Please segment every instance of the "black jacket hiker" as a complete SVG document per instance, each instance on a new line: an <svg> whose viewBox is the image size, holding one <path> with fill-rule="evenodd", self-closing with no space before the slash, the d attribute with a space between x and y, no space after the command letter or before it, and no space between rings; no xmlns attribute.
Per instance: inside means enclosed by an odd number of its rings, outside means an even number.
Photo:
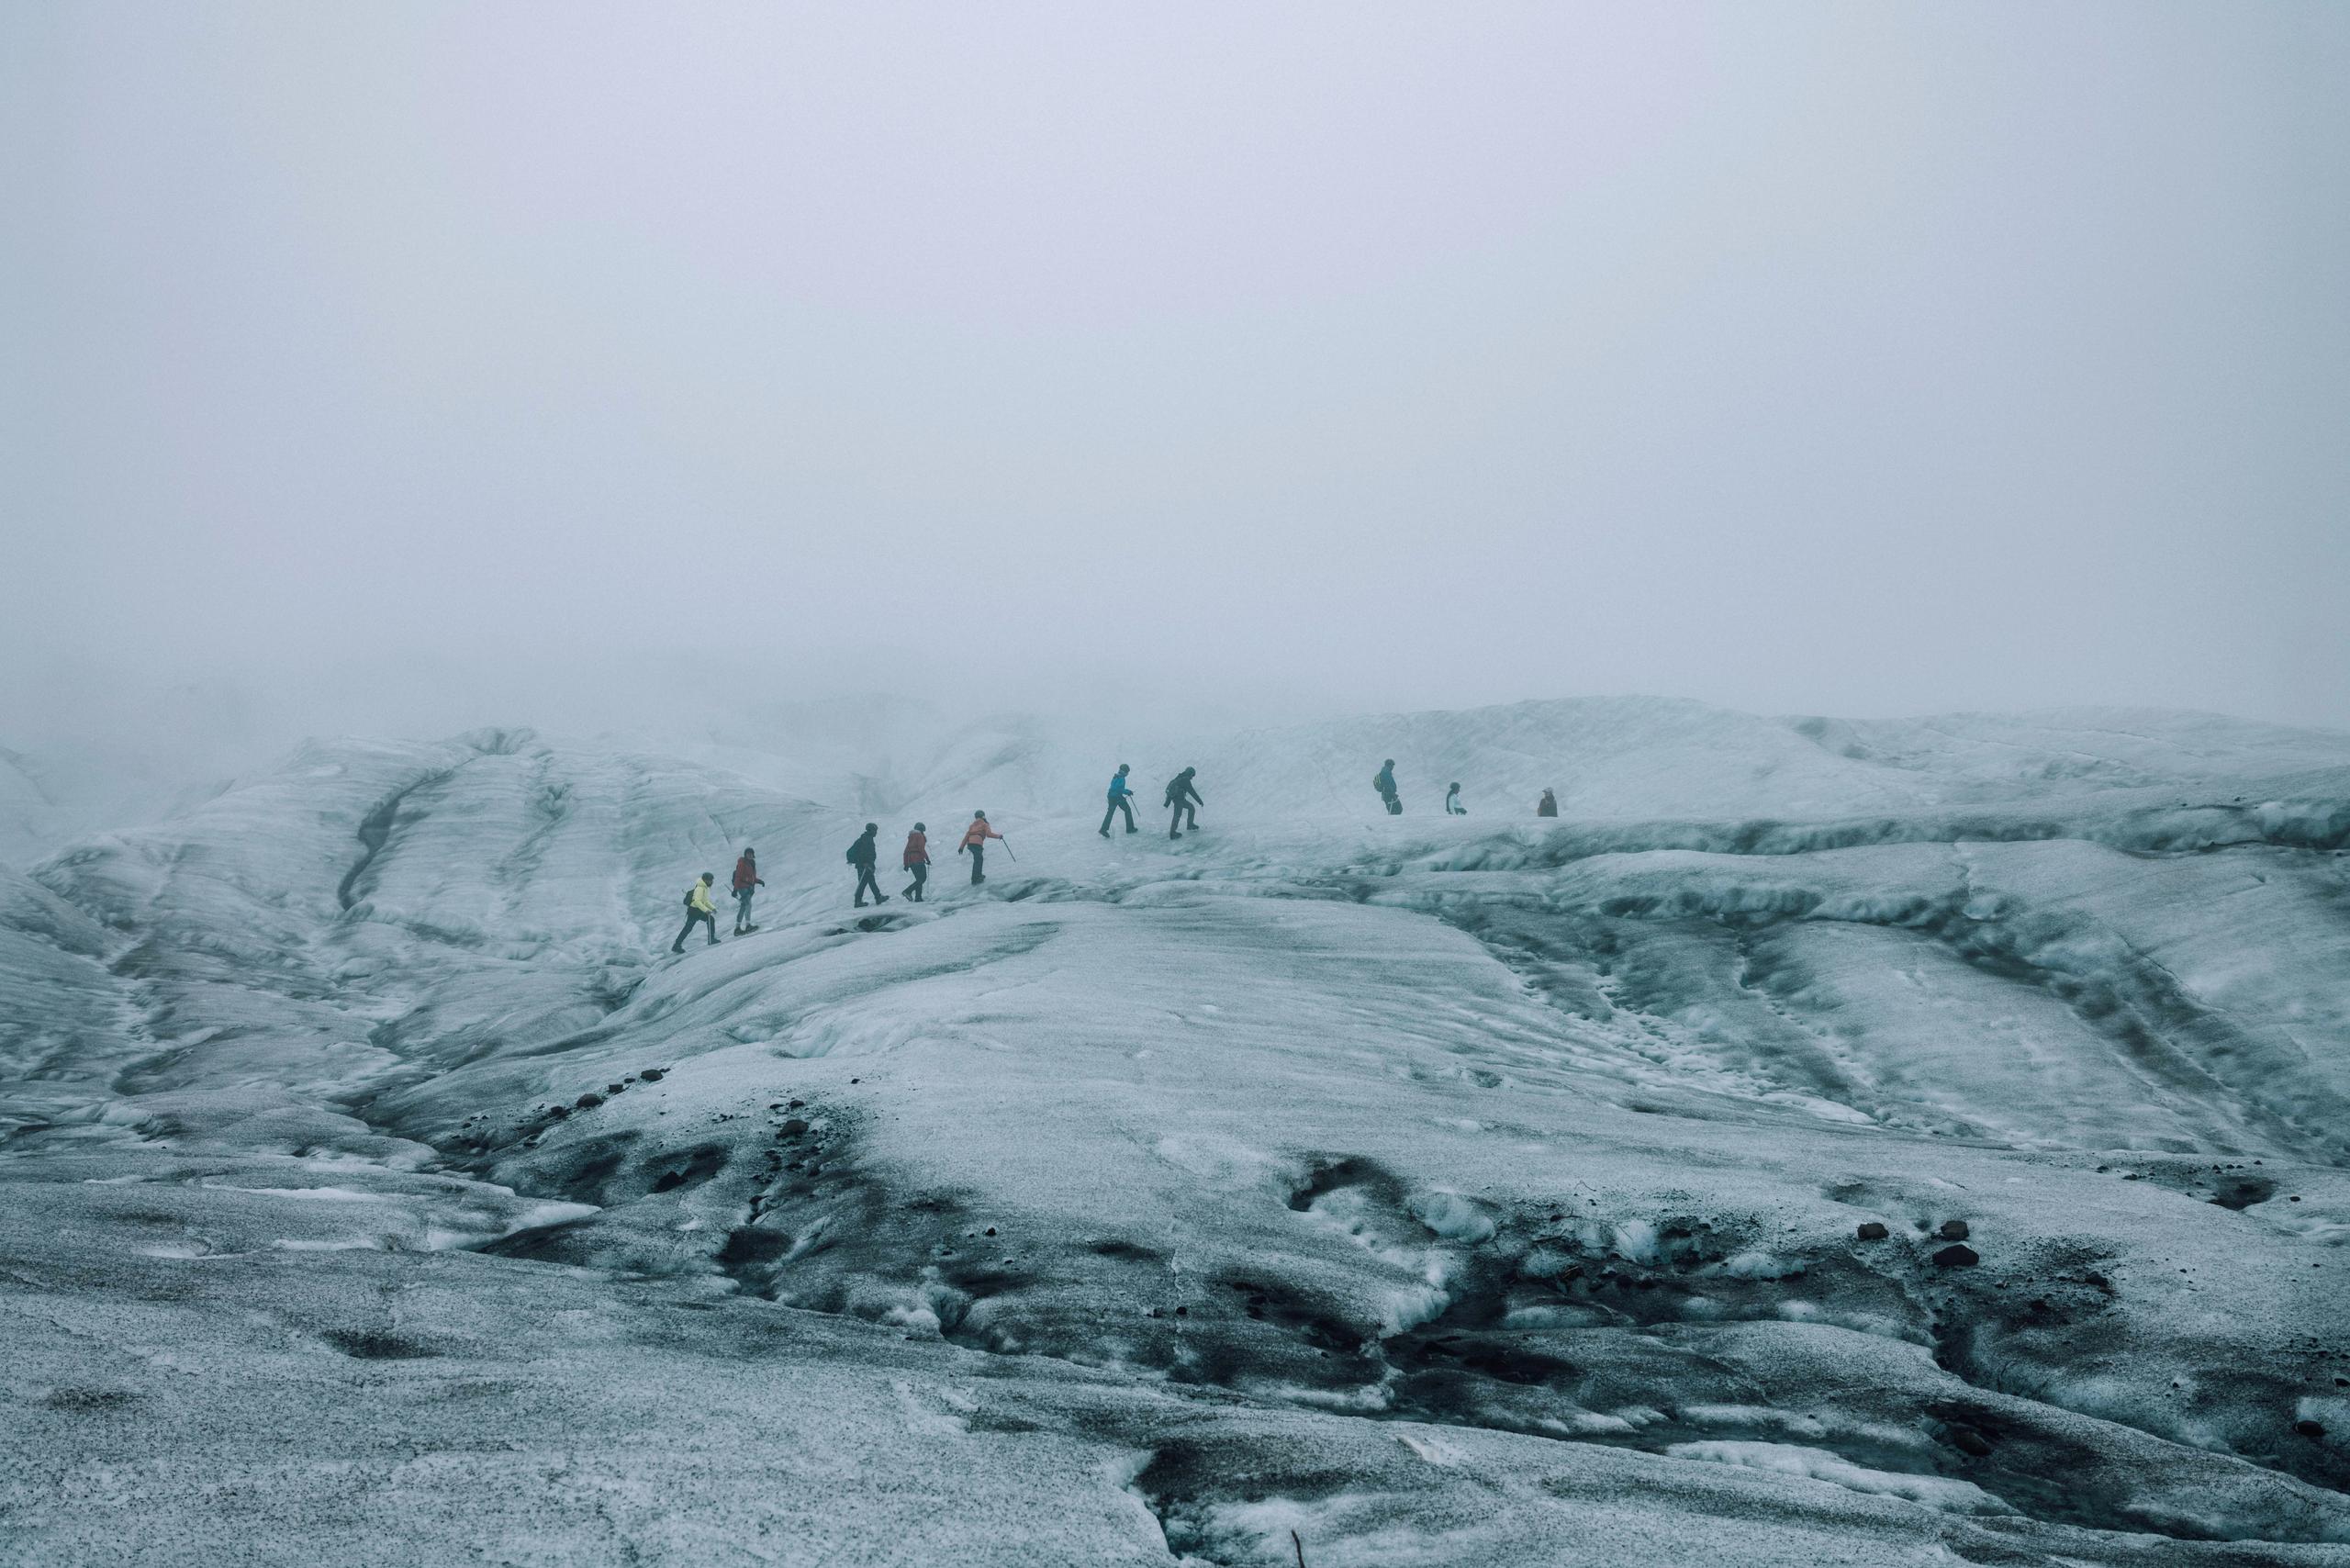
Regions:
<svg viewBox="0 0 2350 1568"><path fill-rule="evenodd" d="M1167 784L1163 803L1171 808L1169 839L1181 837L1182 828L1188 825L1196 831L1195 807L1205 803L1192 784L1196 768L1186 767Z"/></svg>
<svg viewBox="0 0 2350 1568"><path fill-rule="evenodd" d="M864 831L846 851L846 861L857 869L856 907L864 907L864 897L867 890L871 891L877 904L888 902L887 896L880 891L876 879L878 823L867 823Z"/></svg>

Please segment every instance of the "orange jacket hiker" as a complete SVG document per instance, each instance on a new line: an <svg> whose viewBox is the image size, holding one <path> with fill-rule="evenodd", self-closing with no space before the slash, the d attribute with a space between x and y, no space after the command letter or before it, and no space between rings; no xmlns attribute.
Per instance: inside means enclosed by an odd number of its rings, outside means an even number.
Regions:
<svg viewBox="0 0 2350 1568"><path fill-rule="evenodd" d="M981 846L987 838L1000 838L1003 836L991 828L982 815L975 818L968 827L962 842L961 847L967 849Z"/></svg>

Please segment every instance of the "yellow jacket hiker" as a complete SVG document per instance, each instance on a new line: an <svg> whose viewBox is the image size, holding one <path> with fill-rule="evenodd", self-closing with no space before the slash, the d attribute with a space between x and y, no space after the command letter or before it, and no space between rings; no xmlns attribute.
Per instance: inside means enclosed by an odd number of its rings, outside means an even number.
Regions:
<svg viewBox="0 0 2350 1568"><path fill-rule="evenodd" d="M672 953L681 953L684 941L698 923L707 924L710 946L719 942L715 930L715 907L711 898L714 873L704 872L685 897L686 922L672 947Z"/></svg>

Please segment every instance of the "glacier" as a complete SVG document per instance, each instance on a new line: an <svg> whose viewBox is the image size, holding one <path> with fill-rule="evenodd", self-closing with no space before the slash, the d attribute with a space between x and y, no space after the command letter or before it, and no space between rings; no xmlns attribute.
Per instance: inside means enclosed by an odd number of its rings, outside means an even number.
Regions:
<svg viewBox="0 0 2350 1568"><path fill-rule="evenodd" d="M151 819L91 834L37 786L38 760L0 756L0 1562L1916 1563L2346 1563L2350 1540L2350 735L2150 710L1785 720L1626 697L1168 736L1021 717L950 726L903 706L798 708L681 737L569 739L511 728L426 742L327 739ZM755 934L670 956L682 891L754 845L767 879ZM932 829L932 902L851 909L844 846L871 819L890 851L917 818ZM1190 764L1209 803L1181 841L1152 826L1158 781ZM1103 783L1133 762L1145 832L1096 838ZM1011 840L974 890L950 849L976 808ZM1387 817L1368 779L1395 756L1407 814ZM1438 814L1457 778L1472 815Z"/></svg>

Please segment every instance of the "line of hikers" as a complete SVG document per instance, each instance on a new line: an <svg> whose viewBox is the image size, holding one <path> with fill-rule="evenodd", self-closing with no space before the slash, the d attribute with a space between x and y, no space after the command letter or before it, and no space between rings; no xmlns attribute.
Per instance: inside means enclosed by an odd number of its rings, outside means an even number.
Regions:
<svg viewBox="0 0 2350 1568"><path fill-rule="evenodd" d="M849 846L845 858L857 870L855 907L865 907L865 893L871 891L876 905L889 902L877 881L878 824L867 822L861 834ZM912 879L901 895L910 902L926 902L925 890L931 861L927 847L926 824L917 821L909 833L901 852L901 864ZM987 840L1003 841L1003 835L989 823L984 811L975 812L957 852L971 857L971 885L978 886L985 881L984 867Z"/></svg>
<svg viewBox="0 0 2350 1568"><path fill-rule="evenodd" d="M1161 804L1170 809L1169 838L1180 838L1186 825L1196 831L1196 808L1206 803L1195 788L1196 767L1187 767L1166 784ZM1120 763L1107 788L1108 806L1099 830L1100 836L1108 838L1113 822L1123 812L1126 834L1138 832L1133 810L1134 792L1128 782L1130 765Z"/></svg>
<svg viewBox="0 0 2350 1568"><path fill-rule="evenodd" d="M856 907L863 907L869 890L877 906L889 901L877 880L878 823L868 823L845 853L846 862L856 869ZM672 953L682 953L684 943L699 925L706 928L709 945L717 945L713 892L716 874L705 871L685 895L686 922L672 946ZM733 936L751 935L758 929L750 917L755 890L766 884L758 873L755 848L745 848L734 868L732 888L736 905ZM912 879L901 894L910 902L926 902L924 891L931 864L924 823L916 822L907 836L900 862ZM1004 840L982 812L976 812L957 850L971 857L971 885L983 884L986 846L989 839Z"/></svg>
<svg viewBox="0 0 2350 1568"><path fill-rule="evenodd" d="M878 824L869 822L846 852L846 862L857 870L854 907L864 908L869 891L876 906L888 902L877 880ZM1181 838L1186 827L1197 833L1196 809L1206 803L1195 786L1196 767L1186 767L1166 784L1161 803L1170 811L1169 839ZM714 873L705 872L685 896L686 922L670 950L677 954L698 925L706 927L710 945L716 945ZM766 884L758 874L755 849L745 847L734 868L731 889L736 904L735 937L756 932L750 913L755 890ZM917 821L907 836L900 862L912 879L900 895L909 902L923 902L930 864L925 824ZM1129 764L1120 763L1108 786L1106 811L1098 832L1106 840L1115 821L1123 815L1126 834L1137 833ZM979 810L967 828L957 852L971 857L971 886L983 885L987 841L992 839L1009 845ZM1389 814L1401 815L1403 809L1391 759L1385 759L1372 782ZM1458 781L1451 783L1443 801L1446 815L1468 815ZM1544 789L1536 806L1537 816L1556 818L1559 810L1552 790Z"/></svg>
<svg viewBox="0 0 2350 1568"><path fill-rule="evenodd" d="M1372 782L1389 815L1402 815L1404 810L1394 775L1395 759L1384 759ZM1449 785L1442 805L1447 815L1467 815L1467 810L1460 798L1461 785L1456 780ZM1545 787L1536 805L1536 816L1555 818L1558 814L1558 805L1552 790Z"/></svg>

